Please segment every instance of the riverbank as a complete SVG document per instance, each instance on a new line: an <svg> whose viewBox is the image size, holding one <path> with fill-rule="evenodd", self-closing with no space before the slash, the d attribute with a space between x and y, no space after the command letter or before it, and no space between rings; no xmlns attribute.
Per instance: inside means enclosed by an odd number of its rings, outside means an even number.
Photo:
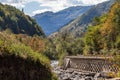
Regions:
<svg viewBox="0 0 120 80"><path fill-rule="evenodd" d="M51 64L53 68L53 72L55 72L56 73L59 80L120 80L120 78L115 78L113 79L112 77L108 76L107 75L105 72L97 73L85 72L81 72L74 69L73 71L73 69L69 69L65 70L61 69L58 65L57 67L58 61L52 61L52 64Z"/></svg>

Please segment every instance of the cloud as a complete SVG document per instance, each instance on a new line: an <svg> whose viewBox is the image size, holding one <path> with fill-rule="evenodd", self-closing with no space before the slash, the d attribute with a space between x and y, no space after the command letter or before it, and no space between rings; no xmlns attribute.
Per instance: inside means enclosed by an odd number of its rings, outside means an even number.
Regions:
<svg viewBox="0 0 120 80"><path fill-rule="evenodd" d="M41 10L37 10L33 11L32 15L33 14L34 15L40 13L46 12L47 11L51 11L48 9L43 9Z"/></svg>
<svg viewBox="0 0 120 80"><path fill-rule="evenodd" d="M25 13L30 14L28 15L33 15L39 13L47 11L51 11L56 12L65 8L67 8L71 6L75 6L86 5L91 5L100 3L104 1L109 1L107 0L0 0L0 2L4 3L9 4L16 7L20 9L24 7L25 9ZM30 7L31 4L32 7Z"/></svg>
<svg viewBox="0 0 120 80"><path fill-rule="evenodd" d="M83 3L84 4L88 4L92 5L93 4L97 4L105 1L109 1L107 0L81 0ZM79 1L81 1L79 0L77 0Z"/></svg>
<svg viewBox="0 0 120 80"><path fill-rule="evenodd" d="M41 5L39 6L48 6L52 9L51 10L55 12L63 9L67 7L71 6L71 4L69 4L67 0L54 0L50 1L52 0L48 0L45 2L41 2Z"/></svg>
<svg viewBox="0 0 120 80"><path fill-rule="evenodd" d="M44 6L48 6L51 8L47 9L48 8L41 10L37 10L33 12L35 14L40 13L46 11L51 11L56 12L65 8L67 8L71 6L75 6L86 5L92 5L100 3L104 1L108 1L106 0L40 0L38 1L42 4L39 6L43 7Z"/></svg>

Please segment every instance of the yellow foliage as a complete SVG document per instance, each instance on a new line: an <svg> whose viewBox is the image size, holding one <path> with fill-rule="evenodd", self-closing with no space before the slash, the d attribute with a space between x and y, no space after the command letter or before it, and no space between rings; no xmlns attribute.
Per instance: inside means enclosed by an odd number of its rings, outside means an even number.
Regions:
<svg viewBox="0 0 120 80"><path fill-rule="evenodd" d="M103 28L102 26L101 31L102 35L111 34L109 33L114 33L116 29L115 25L116 27L116 23L114 21L115 16L115 12L119 7L120 9L120 4L119 3L115 3L110 10L108 14L108 17L106 21L105 22L104 24L103 22Z"/></svg>
<svg viewBox="0 0 120 80"><path fill-rule="evenodd" d="M114 72L108 72L107 75L109 77L115 78L117 74Z"/></svg>
<svg viewBox="0 0 120 80"><path fill-rule="evenodd" d="M41 53L44 52L45 46L45 42L39 37L33 37L21 34L17 35L16 34L16 38L21 42L28 46L30 46L33 50Z"/></svg>

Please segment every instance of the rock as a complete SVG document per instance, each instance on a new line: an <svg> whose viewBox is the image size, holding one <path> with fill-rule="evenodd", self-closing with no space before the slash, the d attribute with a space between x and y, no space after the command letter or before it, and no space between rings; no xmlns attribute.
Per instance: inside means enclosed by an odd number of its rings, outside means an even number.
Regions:
<svg viewBox="0 0 120 80"><path fill-rule="evenodd" d="M81 78L80 80L85 80L85 78Z"/></svg>
<svg viewBox="0 0 120 80"><path fill-rule="evenodd" d="M70 78L75 78L77 76L73 73L72 73Z"/></svg>
<svg viewBox="0 0 120 80"><path fill-rule="evenodd" d="M94 79L90 77L86 77L85 80L92 80Z"/></svg>
<svg viewBox="0 0 120 80"><path fill-rule="evenodd" d="M67 77L63 77L63 80L71 80L71 79Z"/></svg>
<svg viewBox="0 0 120 80"><path fill-rule="evenodd" d="M95 75L95 73L88 73L84 75L94 77Z"/></svg>
<svg viewBox="0 0 120 80"><path fill-rule="evenodd" d="M59 71L53 71L57 74L61 74L61 72Z"/></svg>
<svg viewBox="0 0 120 80"><path fill-rule="evenodd" d="M65 71L69 73L72 74L74 71L70 69L69 69Z"/></svg>
<svg viewBox="0 0 120 80"><path fill-rule="evenodd" d="M81 73L83 72L78 72L79 75L83 74Z"/></svg>
<svg viewBox="0 0 120 80"><path fill-rule="evenodd" d="M96 73L94 77L94 78L98 78L102 76L101 75L100 73Z"/></svg>
<svg viewBox="0 0 120 80"><path fill-rule="evenodd" d="M78 75L72 80L80 80L80 77Z"/></svg>
<svg viewBox="0 0 120 80"><path fill-rule="evenodd" d="M70 79L73 75L72 74L68 74L68 76Z"/></svg>
<svg viewBox="0 0 120 80"><path fill-rule="evenodd" d="M78 75L79 73L76 71L73 72L74 75Z"/></svg>

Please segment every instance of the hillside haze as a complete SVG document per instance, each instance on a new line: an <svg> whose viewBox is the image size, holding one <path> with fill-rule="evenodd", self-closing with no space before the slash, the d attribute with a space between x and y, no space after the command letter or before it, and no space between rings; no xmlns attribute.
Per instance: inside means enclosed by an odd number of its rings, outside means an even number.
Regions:
<svg viewBox="0 0 120 80"><path fill-rule="evenodd" d="M51 33L55 32L63 26L65 25L77 17L81 15L87 11L92 7L90 6L77 6L73 7L70 7L68 8L55 13L49 11L39 14L35 15L34 17L39 25L42 26L43 29L46 35L50 35Z"/></svg>

